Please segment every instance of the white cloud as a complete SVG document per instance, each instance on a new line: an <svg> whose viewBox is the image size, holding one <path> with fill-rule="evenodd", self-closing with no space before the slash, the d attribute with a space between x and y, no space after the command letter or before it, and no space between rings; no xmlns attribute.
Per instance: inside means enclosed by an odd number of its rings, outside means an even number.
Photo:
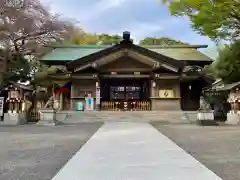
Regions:
<svg viewBox="0 0 240 180"><path fill-rule="evenodd" d="M57 1L55 0L40 0L40 2L46 5L51 5L55 2Z"/></svg>
<svg viewBox="0 0 240 180"><path fill-rule="evenodd" d="M123 31L131 31L131 38L133 38L135 44L147 36L150 37L158 36L157 37L165 36L193 44L206 44L210 45L209 50L200 50L212 56L216 55L213 43L208 38L200 36L193 32L189 26L190 22L188 18L184 17L174 17L170 16L168 9L160 5L160 0L67 0L40 0L49 7L51 7L51 12L61 12L64 16L77 19L80 23L81 28L90 33L98 33L117 34L121 36Z"/></svg>
<svg viewBox="0 0 240 180"><path fill-rule="evenodd" d="M89 3L89 6L83 9L82 8L80 13L81 17L80 17L82 21L91 21L92 19L99 18L102 14L107 12L109 10L116 9L116 11L122 11L124 14L124 6L132 5L140 3L150 3L155 1L157 0L100 0L96 3ZM110 14L113 15L114 17L114 14Z"/></svg>
<svg viewBox="0 0 240 180"><path fill-rule="evenodd" d="M112 8L116 8L122 6L128 0L100 0L99 2L95 3L95 4L88 7L81 11L81 19L84 21L90 21L90 20L98 17L103 13Z"/></svg>
<svg viewBox="0 0 240 180"><path fill-rule="evenodd" d="M142 39L149 35L149 36L153 33L159 32L164 30L164 27L160 25L160 23L159 22L143 23L138 22L138 23L133 24L133 26L131 27L129 27L129 31L132 32L133 35L132 36L134 39L137 44L141 39Z"/></svg>

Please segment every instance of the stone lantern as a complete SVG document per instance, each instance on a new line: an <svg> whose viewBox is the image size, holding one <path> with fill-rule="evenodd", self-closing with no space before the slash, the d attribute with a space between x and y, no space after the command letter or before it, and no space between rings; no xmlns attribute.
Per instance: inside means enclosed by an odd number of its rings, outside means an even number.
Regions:
<svg viewBox="0 0 240 180"><path fill-rule="evenodd" d="M236 90L231 90L229 94L228 101L231 105L231 109L227 115L227 119L226 124L230 124L234 125L239 123L240 119L240 93L239 88L234 89Z"/></svg>
<svg viewBox="0 0 240 180"><path fill-rule="evenodd" d="M8 91L8 97L6 101L8 104L8 112L11 113L19 113L21 112L21 108L22 100L23 100L21 96L20 89L16 87L13 87L12 85L7 89Z"/></svg>
<svg viewBox="0 0 240 180"><path fill-rule="evenodd" d="M6 102L8 105L8 113L5 113L4 116L4 124L13 125L25 124L27 122L25 114L22 110L23 101L23 97L22 90L19 88L12 85L9 86L9 87L4 90L8 91L8 96L6 100Z"/></svg>

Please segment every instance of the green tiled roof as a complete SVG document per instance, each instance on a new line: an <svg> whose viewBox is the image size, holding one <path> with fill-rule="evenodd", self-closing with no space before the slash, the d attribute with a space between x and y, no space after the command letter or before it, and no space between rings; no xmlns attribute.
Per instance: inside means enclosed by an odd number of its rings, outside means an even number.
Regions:
<svg viewBox="0 0 240 180"><path fill-rule="evenodd" d="M155 48L153 49L149 49L151 50L158 53L172 58L178 60L184 60L201 61L212 61L212 59L199 51L197 49L193 48Z"/></svg>
<svg viewBox="0 0 240 180"><path fill-rule="evenodd" d="M102 50L112 46L100 45L55 45L53 51L47 54L40 59L43 61L72 61ZM172 58L178 60L208 61L212 61L212 59L211 59L196 49L196 48L200 47L204 47L202 46L181 46L178 45L174 46L142 46L142 47L158 53Z"/></svg>
<svg viewBox="0 0 240 180"><path fill-rule="evenodd" d="M240 81L238 82L237 82L229 84L223 84L223 86L218 87L214 88L215 90L220 91L228 91L234 88L236 88L240 86Z"/></svg>
<svg viewBox="0 0 240 180"><path fill-rule="evenodd" d="M85 47L61 47L53 49L53 51L47 54L40 59L43 61L72 61L80 58L91 54L97 52L106 48L107 47L98 47L93 48Z"/></svg>

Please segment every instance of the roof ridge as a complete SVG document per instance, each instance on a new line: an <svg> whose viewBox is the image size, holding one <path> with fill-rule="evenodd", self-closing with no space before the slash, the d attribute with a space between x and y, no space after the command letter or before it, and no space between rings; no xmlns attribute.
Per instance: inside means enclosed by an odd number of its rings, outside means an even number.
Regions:
<svg viewBox="0 0 240 180"><path fill-rule="evenodd" d="M106 45L73 45L62 44L58 45L54 45L51 53L46 55L41 58L42 60L55 61L71 61L85 57L95 53L110 49L114 49L115 46L119 47L120 46L125 48L129 48L132 46L122 46L121 44L117 45L110 46ZM154 52L177 60L192 61L214 61L204 53L198 50L199 46L180 45L162 46L143 46L133 45L138 47L147 49ZM199 47L207 47L203 45Z"/></svg>
<svg viewBox="0 0 240 180"><path fill-rule="evenodd" d="M78 45L74 44L53 44L51 45L47 45L44 47L61 48L87 48L91 49L92 48L96 49L101 48L108 48L113 46L115 45L110 45L94 44L89 45L87 44L82 44ZM209 46L207 45L136 45L145 48L151 49L174 48L192 48L196 49L201 48L206 48Z"/></svg>
<svg viewBox="0 0 240 180"><path fill-rule="evenodd" d="M142 47L151 49L155 49L168 48L192 48L196 49L201 48L206 48L209 46L207 45L141 45L143 46L139 45Z"/></svg>
<svg viewBox="0 0 240 180"><path fill-rule="evenodd" d="M45 47L60 48L87 48L91 49L95 48L93 49L97 48L95 49L100 48L107 48L113 46L111 45L97 45L99 44L94 45L80 44L82 45L70 44L55 44L51 45L46 45Z"/></svg>

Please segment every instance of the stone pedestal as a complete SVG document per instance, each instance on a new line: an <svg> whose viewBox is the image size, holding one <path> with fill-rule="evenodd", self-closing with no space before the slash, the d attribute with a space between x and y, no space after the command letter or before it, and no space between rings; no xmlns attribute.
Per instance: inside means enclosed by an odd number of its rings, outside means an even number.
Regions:
<svg viewBox="0 0 240 180"><path fill-rule="evenodd" d="M60 123L59 122L58 120L57 122L56 115L56 110L52 109L41 109L39 110L40 112L40 119L38 123L36 124L41 125L47 125L54 126Z"/></svg>
<svg viewBox="0 0 240 180"><path fill-rule="evenodd" d="M197 115L197 120L214 120L214 111L210 110L211 111L199 111Z"/></svg>
<svg viewBox="0 0 240 180"><path fill-rule="evenodd" d="M189 119L186 113L184 112L182 112L181 120L186 121L190 120Z"/></svg>
<svg viewBox="0 0 240 180"><path fill-rule="evenodd" d="M26 114L24 113L14 113L8 112L10 113L4 113L4 119L3 124L6 125L22 125L27 123Z"/></svg>
<svg viewBox="0 0 240 180"><path fill-rule="evenodd" d="M218 125L214 120L214 111L212 110L200 110L202 111L198 111L197 116L197 121L200 125L209 126L214 126Z"/></svg>
<svg viewBox="0 0 240 180"><path fill-rule="evenodd" d="M240 122L240 118L239 114L231 112L230 112L228 113L227 114L227 121L224 122L227 124L232 125L236 125Z"/></svg>
<svg viewBox="0 0 240 180"><path fill-rule="evenodd" d="M151 97L151 109L154 111L166 111L164 110L169 111L167 110L179 111L181 110L180 103L180 98L172 98L166 99L168 98Z"/></svg>
<svg viewBox="0 0 240 180"><path fill-rule="evenodd" d="M100 103L98 106L96 103L95 109L96 111L100 111L101 110Z"/></svg>

